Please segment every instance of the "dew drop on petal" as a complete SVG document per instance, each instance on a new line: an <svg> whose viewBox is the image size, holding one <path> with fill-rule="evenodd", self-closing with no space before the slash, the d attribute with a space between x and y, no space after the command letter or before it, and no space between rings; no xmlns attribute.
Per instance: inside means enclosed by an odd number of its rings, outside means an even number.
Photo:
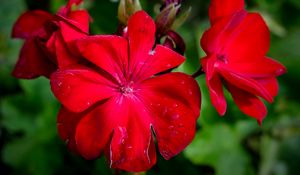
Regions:
<svg viewBox="0 0 300 175"><path fill-rule="evenodd" d="M176 103L174 103L173 106L174 107L176 108L177 106L178 108L178 104Z"/></svg>
<svg viewBox="0 0 300 175"><path fill-rule="evenodd" d="M169 68L173 65L170 64L165 65Z"/></svg>
<svg viewBox="0 0 300 175"><path fill-rule="evenodd" d="M193 95L193 91L190 89L189 88L188 93L189 95Z"/></svg>
<svg viewBox="0 0 300 175"><path fill-rule="evenodd" d="M175 120L179 119L180 116L178 115L180 114L176 114L172 116L172 119Z"/></svg>
<svg viewBox="0 0 300 175"><path fill-rule="evenodd" d="M168 129L173 130L175 127L172 125L168 127Z"/></svg>
<svg viewBox="0 0 300 175"><path fill-rule="evenodd" d="M155 53L154 49L153 51L152 49L150 52L149 50L149 55L153 56Z"/></svg>

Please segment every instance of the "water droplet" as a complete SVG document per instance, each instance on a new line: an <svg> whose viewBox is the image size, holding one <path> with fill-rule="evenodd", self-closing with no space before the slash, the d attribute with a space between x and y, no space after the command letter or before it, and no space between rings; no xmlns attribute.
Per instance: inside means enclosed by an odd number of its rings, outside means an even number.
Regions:
<svg viewBox="0 0 300 175"><path fill-rule="evenodd" d="M126 149L130 149L134 148L130 145L126 147L128 148Z"/></svg>
<svg viewBox="0 0 300 175"><path fill-rule="evenodd" d="M59 82L58 85L60 88L62 86L62 82Z"/></svg>
<svg viewBox="0 0 300 175"><path fill-rule="evenodd" d="M180 117L179 114L176 114L171 117L173 118L171 119L176 120Z"/></svg>
<svg viewBox="0 0 300 175"><path fill-rule="evenodd" d="M156 51L153 50L149 51L149 55L153 55L152 56L156 53L154 52Z"/></svg>
<svg viewBox="0 0 300 175"><path fill-rule="evenodd" d="M185 81L181 81L181 84L184 85L185 83Z"/></svg>
<svg viewBox="0 0 300 175"><path fill-rule="evenodd" d="M189 88L188 93L189 95L193 95L193 91L190 89Z"/></svg>
<svg viewBox="0 0 300 175"><path fill-rule="evenodd" d="M278 69L278 71L277 69L275 73L277 77L278 76L279 76L285 73L287 71L284 69Z"/></svg>
<svg viewBox="0 0 300 175"><path fill-rule="evenodd" d="M178 108L178 104L176 103L174 103L173 106L174 107L176 108L177 106Z"/></svg>
<svg viewBox="0 0 300 175"><path fill-rule="evenodd" d="M123 144L125 144L125 139L122 139L121 142Z"/></svg>
<svg viewBox="0 0 300 175"><path fill-rule="evenodd" d="M138 63L140 64L138 65L144 65L146 63L142 61Z"/></svg>
<svg viewBox="0 0 300 175"><path fill-rule="evenodd" d="M91 102L87 102L87 105L90 106L91 104Z"/></svg>
<svg viewBox="0 0 300 175"><path fill-rule="evenodd" d="M166 108L164 108L163 113L163 115L166 115L168 113L168 109Z"/></svg>
<svg viewBox="0 0 300 175"><path fill-rule="evenodd" d="M165 65L168 67L169 67L173 66L170 64Z"/></svg>
<svg viewBox="0 0 300 175"><path fill-rule="evenodd" d="M175 127L172 125L168 127L168 129L173 130Z"/></svg>
<svg viewBox="0 0 300 175"><path fill-rule="evenodd" d="M178 133L177 129L176 131L175 129L172 133L172 135L177 135Z"/></svg>

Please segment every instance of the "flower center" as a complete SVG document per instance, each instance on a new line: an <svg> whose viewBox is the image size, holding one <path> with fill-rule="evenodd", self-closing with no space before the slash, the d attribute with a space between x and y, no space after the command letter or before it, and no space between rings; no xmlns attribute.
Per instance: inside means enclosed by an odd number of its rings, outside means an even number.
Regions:
<svg viewBox="0 0 300 175"><path fill-rule="evenodd" d="M122 85L119 87L119 92L122 94L127 96L128 95L132 94L133 92L133 90L132 83L128 83L130 84Z"/></svg>
<svg viewBox="0 0 300 175"><path fill-rule="evenodd" d="M217 56L216 56L218 60L226 64L228 63L228 61L225 55L221 54L217 54Z"/></svg>

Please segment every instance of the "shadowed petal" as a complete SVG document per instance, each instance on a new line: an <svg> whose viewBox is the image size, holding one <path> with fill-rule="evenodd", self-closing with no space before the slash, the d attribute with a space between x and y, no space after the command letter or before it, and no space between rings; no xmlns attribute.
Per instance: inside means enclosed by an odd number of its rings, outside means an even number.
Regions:
<svg viewBox="0 0 300 175"><path fill-rule="evenodd" d="M36 36L41 33L45 33L45 31L43 28L43 27L47 21L52 19L53 17L50 13L40 10L36 10L34 11L29 11L20 16L16 22L13 27L12 36L14 38L21 38L25 39L29 37Z"/></svg>
<svg viewBox="0 0 300 175"><path fill-rule="evenodd" d="M30 39L26 40L21 50L20 54L19 59L12 73L14 77L28 79L34 78L39 76L43 76L50 77L50 74L56 70L56 65L48 59L44 52L42 50L40 46L38 46L37 41L34 39Z"/></svg>
<svg viewBox="0 0 300 175"><path fill-rule="evenodd" d="M59 70L52 74L51 79L51 88L53 93L64 106L68 109L74 112L81 112L85 110L97 102L104 99L111 97L115 92L113 85L110 81L103 77L99 74L93 71L83 67L82 68L70 69L63 69Z"/></svg>
<svg viewBox="0 0 300 175"><path fill-rule="evenodd" d="M62 106L58 114L57 119L57 127L58 133L60 137L67 145L69 150L70 150L76 153L78 152L75 140L75 130L80 120L84 115L85 114L79 113L74 113L68 110Z"/></svg>

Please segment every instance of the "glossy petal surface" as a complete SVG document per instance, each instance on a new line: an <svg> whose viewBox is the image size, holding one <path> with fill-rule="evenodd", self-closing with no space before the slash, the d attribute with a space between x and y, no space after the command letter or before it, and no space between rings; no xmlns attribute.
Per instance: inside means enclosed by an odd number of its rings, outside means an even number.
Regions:
<svg viewBox="0 0 300 175"><path fill-rule="evenodd" d="M233 14L242 10L244 10L244 0L211 0L210 6L209 9L209 14L210 20L212 24L216 22L219 19Z"/></svg>
<svg viewBox="0 0 300 175"><path fill-rule="evenodd" d="M59 70L51 76L52 91L65 108L80 116L79 123L72 122L77 127L70 127L65 124L60 134L70 133L66 128L72 128L75 133L76 146L80 154L88 159L93 159L105 152L112 168L136 172L144 171L151 168L156 162L155 139L156 137L160 153L165 159L169 159L183 150L191 141L195 133L196 121L200 113L200 105L201 97L199 88L196 81L191 77L182 73L157 74L180 65L186 59L173 51L161 45L156 45L153 50L155 27L153 20L146 13L141 11L134 14L129 20L129 38L109 35L103 35L91 36L79 39L76 45L81 56L89 61L89 68L73 65ZM69 119L66 117L66 124Z"/></svg>
<svg viewBox="0 0 300 175"><path fill-rule="evenodd" d="M142 83L141 97L146 105L147 104L153 123L153 129L157 140L160 153L165 159L169 159L180 152L190 143L194 136L196 121L199 116L200 96L200 91L195 80L185 74L179 73L170 73L147 80ZM171 84L173 88L169 88Z"/></svg>
<svg viewBox="0 0 300 175"><path fill-rule="evenodd" d="M113 89L110 87L114 85L108 80L99 74L93 71L86 68L79 68L75 69L69 69L56 71L51 77L51 87L54 94L60 101L65 107L74 112L81 112L85 110L97 102L104 99L111 97L114 93Z"/></svg>

